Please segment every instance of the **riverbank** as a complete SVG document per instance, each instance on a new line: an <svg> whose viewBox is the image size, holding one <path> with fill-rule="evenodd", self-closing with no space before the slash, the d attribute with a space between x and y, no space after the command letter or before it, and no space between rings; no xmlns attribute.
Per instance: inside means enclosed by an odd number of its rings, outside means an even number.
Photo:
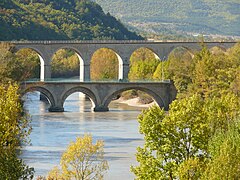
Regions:
<svg viewBox="0 0 240 180"><path fill-rule="evenodd" d="M139 97L134 98L126 100L124 98L120 97L119 99L112 101L114 102L123 104L127 104L128 106L139 107L148 108L154 105L155 103L155 101L149 104L145 104L139 103Z"/></svg>

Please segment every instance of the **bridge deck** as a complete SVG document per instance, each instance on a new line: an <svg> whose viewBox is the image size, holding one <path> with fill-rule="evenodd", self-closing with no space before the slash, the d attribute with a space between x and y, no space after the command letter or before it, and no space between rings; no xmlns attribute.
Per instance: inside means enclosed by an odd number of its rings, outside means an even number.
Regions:
<svg viewBox="0 0 240 180"><path fill-rule="evenodd" d="M18 45L25 44L45 44L43 45L50 44L174 44L172 43L181 44L187 44L198 43L202 43L198 41L159 41L141 40L56 40L45 40L43 41L0 41L1 42L5 42L14 44ZM204 41L204 43L237 43L237 41Z"/></svg>

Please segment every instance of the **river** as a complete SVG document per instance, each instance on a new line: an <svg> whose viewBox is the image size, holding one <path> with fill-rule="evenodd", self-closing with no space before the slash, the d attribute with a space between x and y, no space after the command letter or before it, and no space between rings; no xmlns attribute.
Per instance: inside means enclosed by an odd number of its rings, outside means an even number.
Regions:
<svg viewBox="0 0 240 180"><path fill-rule="evenodd" d="M143 145L143 136L138 131L138 126L137 117L141 111L141 109L136 107L131 107L123 104L115 103L110 103L110 112L100 112L96 113L91 111L92 103L83 96L77 93L75 93L68 97L64 105L65 112L61 113L49 113L47 110L49 105L39 100L39 93L33 92L35 93L29 93L24 97L25 101L24 106L31 116L32 131L30 135L31 144L24 147L22 157L27 164L35 169L35 178L40 175L46 176L49 170L60 164L60 159L63 152L71 141L75 141L77 136L82 136L86 133L91 133L95 142L97 139L104 140L105 146L104 145L105 156L109 164L109 169L104 179L111 180L129 180L134 179L134 174L130 172L130 165L138 165L135 158L136 148Z"/></svg>

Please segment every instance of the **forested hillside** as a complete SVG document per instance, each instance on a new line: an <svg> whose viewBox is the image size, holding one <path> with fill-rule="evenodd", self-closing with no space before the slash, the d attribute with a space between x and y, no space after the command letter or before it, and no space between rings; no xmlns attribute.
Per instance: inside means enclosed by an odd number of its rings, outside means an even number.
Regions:
<svg viewBox="0 0 240 180"><path fill-rule="evenodd" d="M156 33L162 32L169 33L179 33L186 32L190 33L213 34L231 35L240 36L240 0L169 0L140 0L94 0L102 6L105 12L109 12L124 22L149 32Z"/></svg>
<svg viewBox="0 0 240 180"><path fill-rule="evenodd" d="M109 13L105 14L100 6L96 3L89 0L0 0L0 40L19 40L24 39L31 40L70 39L79 40L102 39L142 39L141 37L132 32L131 32L112 16Z"/></svg>

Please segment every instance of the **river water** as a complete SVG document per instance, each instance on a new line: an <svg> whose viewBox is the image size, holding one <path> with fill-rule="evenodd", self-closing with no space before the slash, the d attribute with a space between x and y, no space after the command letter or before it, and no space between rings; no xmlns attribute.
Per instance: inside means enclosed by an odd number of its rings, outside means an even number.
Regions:
<svg viewBox="0 0 240 180"><path fill-rule="evenodd" d="M109 112L102 112L96 113L91 111L92 102L88 100L82 95L75 93L68 97L64 105L65 112L61 113L49 113L47 110L49 105L39 100L39 93L33 92L35 93L29 93L24 97L25 101L24 106L31 116L32 121L31 124L33 129L30 135L31 144L25 147L24 146L22 157L27 164L35 169L35 177L41 175L46 176L49 170L60 164L60 159L63 152L71 141L75 141L77 136L82 136L86 133L91 133L95 142L97 139L104 140L105 146L104 145L105 156L109 164L109 169L104 179L111 180L127 180L134 179L134 174L130 172L130 165L138 165L135 158L136 148L143 145L143 136L138 133L138 127L137 116L141 113L141 108L131 107L123 104L111 103Z"/></svg>

